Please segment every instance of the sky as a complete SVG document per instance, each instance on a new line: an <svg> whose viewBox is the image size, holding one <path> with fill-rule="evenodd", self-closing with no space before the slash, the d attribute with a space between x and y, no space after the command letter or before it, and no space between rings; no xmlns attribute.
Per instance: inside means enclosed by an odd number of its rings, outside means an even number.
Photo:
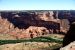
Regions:
<svg viewBox="0 0 75 50"><path fill-rule="evenodd" d="M75 10L75 0L0 0L0 10Z"/></svg>

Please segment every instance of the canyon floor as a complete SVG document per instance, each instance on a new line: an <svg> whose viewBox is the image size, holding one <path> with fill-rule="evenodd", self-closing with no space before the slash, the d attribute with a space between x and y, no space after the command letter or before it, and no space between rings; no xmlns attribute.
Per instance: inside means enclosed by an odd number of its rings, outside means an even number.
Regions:
<svg viewBox="0 0 75 50"><path fill-rule="evenodd" d="M48 38L46 39L46 38L33 38L34 41L28 41L28 42L20 42L20 43L8 43L8 44L2 44L0 45L0 50L53 50L62 46L62 43L60 43L59 41L63 41L63 37L64 37L64 35L60 35L60 34L50 34L42 37L49 37L52 38L52 40L55 39L54 43L53 41L51 41L50 42L49 41L48 42L46 41L46 42L41 42L41 41L39 41L39 39L42 39L44 41L50 38ZM1 37L6 38L6 39L3 40L7 40L6 42L8 42L9 39L11 41L10 39L16 40L14 37L8 36L7 35L4 35L4 36L3 35L0 35ZM0 43L3 43L1 41L3 39L1 38ZM38 42L35 41L38 40ZM56 40L58 40L56 41ZM9 38L8 37L9 37ZM8 39L7 38L8 38Z"/></svg>

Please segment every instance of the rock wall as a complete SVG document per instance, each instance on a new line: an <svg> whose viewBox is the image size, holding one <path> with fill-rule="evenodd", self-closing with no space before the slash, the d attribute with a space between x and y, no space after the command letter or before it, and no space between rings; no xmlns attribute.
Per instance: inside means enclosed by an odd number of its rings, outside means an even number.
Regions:
<svg viewBox="0 0 75 50"><path fill-rule="evenodd" d="M31 34L35 33L33 34L37 34L33 36L35 37L41 35L45 34L43 33L49 33L47 34L55 32L53 33L59 33L60 29L60 23L61 23L60 19L56 18L55 20L54 16L54 12L52 11L48 11L50 12L41 12L43 13L40 12L36 14L36 12L32 13L28 12L1 12L0 19L0 33L7 33L17 38L30 38L31 32L33 33Z"/></svg>
<svg viewBox="0 0 75 50"><path fill-rule="evenodd" d="M41 35L45 33L46 34L50 33L49 32L47 29L48 28L42 27L31 26L26 29L19 29L18 27L14 28L16 27L6 19L5 19L0 16L0 34L8 34L16 38L17 39L27 38L31 38L30 35L30 34L34 34L33 37L41 36ZM30 33L30 31L31 31L31 32Z"/></svg>

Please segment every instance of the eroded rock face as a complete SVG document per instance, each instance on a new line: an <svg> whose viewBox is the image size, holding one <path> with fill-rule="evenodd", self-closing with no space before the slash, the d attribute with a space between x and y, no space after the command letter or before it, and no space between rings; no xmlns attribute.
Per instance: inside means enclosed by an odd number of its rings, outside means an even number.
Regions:
<svg viewBox="0 0 75 50"><path fill-rule="evenodd" d="M75 50L75 41L72 42L66 46L59 49L62 50Z"/></svg>
<svg viewBox="0 0 75 50"><path fill-rule="evenodd" d="M26 28L26 33L34 34L34 37L41 36L42 35L49 34L49 30L46 29L48 28L42 27L30 26L27 30Z"/></svg>
<svg viewBox="0 0 75 50"><path fill-rule="evenodd" d="M51 12L42 12L42 16L39 16L39 14L35 14L35 11L34 13L22 12L17 13L13 12L1 12L0 19L0 33L8 34L12 36L18 38L16 39L26 38L30 38L30 36L32 33L34 38L35 37L47 34L51 32L52 34L53 32L53 31L57 29L57 32L59 32L60 26L59 22L57 22L61 20L54 19L53 15L54 15L53 11L49 11ZM39 11L39 13L40 13L40 12ZM37 17L37 18L36 19L36 17ZM39 19L41 20L38 20Z"/></svg>
<svg viewBox="0 0 75 50"><path fill-rule="evenodd" d="M48 34L50 32L46 29L48 28L43 27L31 26L26 29L20 29L17 27L15 28L13 24L8 21L7 19L2 19L0 16L0 33L3 34L8 34L16 38L16 39L29 38L30 38L30 34L34 34L33 37L42 36L40 35Z"/></svg>
<svg viewBox="0 0 75 50"><path fill-rule="evenodd" d="M0 16L0 33L8 33L11 28L13 29L13 24L8 21L7 19L2 19Z"/></svg>

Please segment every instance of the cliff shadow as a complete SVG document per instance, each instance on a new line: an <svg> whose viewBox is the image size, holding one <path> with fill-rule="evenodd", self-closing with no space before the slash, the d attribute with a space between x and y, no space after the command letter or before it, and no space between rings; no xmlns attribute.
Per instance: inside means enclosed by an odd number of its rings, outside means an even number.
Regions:
<svg viewBox="0 0 75 50"><path fill-rule="evenodd" d="M69 30L65 36L63 40L63 46L65 46L69 44L74 41L75 41L75 22L71 24L70 23L70 27Z"/></svg>
<svg viewBox="0 0 75 50"><path fill-rule="evenodd" d="M22 14L10 12L1 12L1 16L3 19L7 19L9 22L13 24L15 28L18 27L20 29L25 29L29 27L29 25L25 23L22 21L20 21L24 19L19 20L17 19L23 16ZM25 13L25 17L28 16L30 15L27 13ZM18 16L19 15L21 16Z"/></svg>

